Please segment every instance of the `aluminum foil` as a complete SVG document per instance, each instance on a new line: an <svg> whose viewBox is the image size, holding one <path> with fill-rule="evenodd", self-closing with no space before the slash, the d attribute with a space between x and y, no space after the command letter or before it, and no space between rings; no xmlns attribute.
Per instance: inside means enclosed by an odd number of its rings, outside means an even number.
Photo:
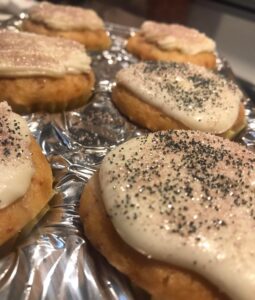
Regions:
<svg viewBox="0 0 255 300"><path fill-rule="evenodd" d="M111 35L113 42L111 49L102 53L92 53L93 65L97 80L94 94L89 104L77 110L60 114L33 114L25 116L31 131L41 146L51 165L54 175L54 185L56 193L50 204L49 210L29 235L21 240L14 250L0 258L0 299L5 300L22 299L27 300L39 299L44 300L49 299L118 300L147 299L147 296L132 286L128 280L108 264L104 258L92 248L84 235L78 213L79 199L82 190L87 181L98 168L106 153L117 145L135 136L143 134L146 130L139 129L120 114L111 103L111 88L114 83L115 73L120 69L136 62L135 58L124 50L123 46L132 29L118 25L108 24L108 29ZM237 140L253 150L255 143L255 115L252 102L245 98L246 106L246 112L248 119L248 128L240 134ZM219 70L229 78L234 78L231 70L225 62L219 61Z"/></svg>

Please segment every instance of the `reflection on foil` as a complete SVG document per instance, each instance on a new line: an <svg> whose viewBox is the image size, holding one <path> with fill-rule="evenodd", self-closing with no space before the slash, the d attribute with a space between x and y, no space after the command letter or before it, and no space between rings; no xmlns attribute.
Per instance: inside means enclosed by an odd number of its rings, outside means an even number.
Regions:
<svg viewBox="0 0 255 300"><path fill-rule="evenodd" d="M100 54L93 53L93 68L97 78L97 82L92 100L88 105L77 110L60 114L33 114L25 117L33 134L37 139L52 165L56 194L50 203L50 209L30 235L20 243L16 250L0 258L0 299L22 299L31 300L35 299L92 300L119 300L148 299L145 295L131 285L127 279L108 264L89 244L84 237L81 224L77 212L80 194L84 185L98 168L103 158L110 149L130 138L144 133L146 130L140 130L121 116L111 103L110 96L111 89L114 84L115 73L121 68L126 67L137 60L123 49L126 37L131 33L129 28L109 24L108 28L114 41L111 49ZM255 134L255 111L251 104L248 100L246 112L249 120L247 129L242 133L238 139L252 149L254 148ZM219 70L228 77L234 77L225 63L219 62Z"/></svg>

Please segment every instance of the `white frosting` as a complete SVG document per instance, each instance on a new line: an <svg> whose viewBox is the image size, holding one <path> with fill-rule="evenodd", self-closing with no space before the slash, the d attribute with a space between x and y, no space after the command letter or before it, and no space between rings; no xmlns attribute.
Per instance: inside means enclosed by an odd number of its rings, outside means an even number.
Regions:
<svg viewBox="0 0 255 300"><path fill-rule="evenodd" d="M0 105L0 166L1 173L0 180L0 209L5 208L25 194L31 182L34 171L31 156L29 149L30 141L30 133L25 120L20 116L12 112L6 102L1 102Z"/></svg>
<svg viewBox="0 0 255 300"><path fill-rule="evenodd" d="M117 83L125 87L140 99L159 109L167 115L179 121L191 129L199 130L209 132L220 134L228 130L236 121L239 111L240 102L242 95L239 89L231 82L229 82L222 77L202 67L189 64L157 62L133 64L125 69L123 69L117 73Z"/></svg>
<svg viewBox="0 0 255 300"><path fill-rule="evenodd" d="M214 52L215 48L215 42L204 34L199 32L195 29L190 28L180 25L176 24L172 24L158 23L151 21L147 21L142 24L140 32L144 37L148 41L156 44L160 48L164 50L178 50L186 54L194 55L203 52Z"/></svg>
<svg viewBox="0 0 255 300"><path fill-rule="evenodd" d="M90 67L91 59L86 53L84 47L77 42L60 38L55 38L29 33L6 30L0 30L0 77L48 76L53 77L60 77L69 74L77 74L90 72Z"/></svg>
<svg viewBox="0 0 255 300"><path fill-rule="evenodd" d="M99 176L102 195L106 210L110 216L115 228L124 241L138 251L150 257L195 271L205 277L233 300L254 300L255 288L255 238L254 234L255 224L255 155L236 143L208 134L190 131L170 131L133 139L119 146L105 157L100 169Z"/></svg>
<svg viewBox="0 0 255 300"><path fill-rule="evenodd" d="M36 5L31 8L28 13L31 20L42 23L53 29L65 31L68 30L79 30L86 29L93 30L104 29L104 24L102 20L96 13L94 10L62 5L55 5L48 2L43 2Z"/></svg>

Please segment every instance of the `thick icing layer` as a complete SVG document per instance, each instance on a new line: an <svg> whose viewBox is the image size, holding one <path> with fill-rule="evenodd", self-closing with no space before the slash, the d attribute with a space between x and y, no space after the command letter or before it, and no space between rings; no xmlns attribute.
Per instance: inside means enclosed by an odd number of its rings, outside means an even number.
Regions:
<svg viewBox="0 0 255 300"><path fill-rule="evenodd" d="M195 271L205 277L228 295L233 300L253 300L255 292L255 238L254 234L255 222L255 155L236 143L208 134L192 131L168 131L135 138L119 146L108 154L103 161L99 174L102 197L107 211L115 228L123 239L127 243L138 251L150 257Z"/></svg>
<svg viewBox="0 0 255 300"><path fill-rule="evenodd" d="M118 72L116 77L117 83L124 86L140 99L150 104L159 109L167 115L181 122L189 128L219 134L228 130L236 121L239 111L240 102L242 95L239 89L233 83L214 73L202 67L189 64L160 62L148 62L135 64Z"/></svg>
<svg viewBox="0 0 255 300"><path fill-rule="evenodd" d="M34 6L29 10L29 16L31 20L42 23L53 29L66 31L67 30L80 30L84 29L95 30L102 29L104 28L104 24L102 20L96 13L94 10L62 5L55 5L48 2L43 2Z"/></svg>
<svg viewBox="0 0 255 300"><path fill-rule="evenodd" d="M29 149L30 141L30 133L25 120L20 116L12 112L6 102L0 102L0 168L1 172L0 181L0 210L8 206L26 193L31 181L34 171L31 156Z"/></svg>
<svg viewBox="0 0 255 300"><path fill-rule="evenodd" d="M175 24L171 24L159 23L151 21L147 21L142 24L140 32L145 38L148 41L157 44L158 47L164 50L178 50L186 54L194 55L203 52L214 52L216 47L214 41L206 36L205 34L201 33L195 29L189 28L181 25Z"/></svg>
<svg viewBox="0 0 255 300"><path fill-rule="evenodd" d="M66 74L73 74L88 73L90 70L90 64L91 60L87 55L82 45L74 41L59 38L55 38L29 33L6 30L0 30L0 77L48 76L53 77L58 77L63 76Z"/></svg>

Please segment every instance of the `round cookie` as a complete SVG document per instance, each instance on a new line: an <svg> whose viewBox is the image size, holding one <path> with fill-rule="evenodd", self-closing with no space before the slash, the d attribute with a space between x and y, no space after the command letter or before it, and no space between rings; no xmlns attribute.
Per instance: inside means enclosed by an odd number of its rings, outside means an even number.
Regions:
<svg viewBox="0 0 255 300"><path fill-rule="evenodd" d="M255 155L236 143L206 133L181 130L155 133L133 139L117 147L105 157L99 171L90 179L81 196L80 212L86 235L92 243L107 259L110 263L127 276L136 284L151 294L153 299L202 300L253 299L254 284L253 277L255 265L254 264L253 251L255 240L253 236L254 218L254 193L253 182L255 178Z"/></svg>
<svg viewBox="0 0 255 300"><path fill-rule="evenodd" d="M28 11L28 19L24 19L21 26L22 30L50 36L60 37L76 41L84 45L89 50L99 50L101 51L109 48L111 44L111 40L107 31L105 30L103 21L93 10L63 5L57 5L46 2L42 2L34 6Z"/></svg>
<svg viewBox="0 0 255 300"><path fill-rule="evenodd" d="M91 96L95 81L93 72L90 66L91 60L87 55L82 45L76 42L58 38L54 38L28 33L5 30L0 30L0 101L6 100L12 107L14 111L21 113L28 113L38 111L57 112L75 108L84 105Z"/></svg>
<svg viewBox="0 0 255 300"><path fill-rule="evenodd" d="M40 148L30 134L24 120L19 116L11 112L7 104L2 102L0 105L0 119L1 125L0 142L1 170L3 173L0 180L0 190L1 194L0 201L0 247L11 239L18 235L26 225L30 224L40 213L48 203L53 193L52 186L53 179L51 169Z"/></svg>
<svg viewBox="0 0 255 300"><path fill-rule="evenodd" d="M132 65L118 72L116 76L117 83L112 92L112 100L119 110L132 121L143 127L147 128L153 131L172 129L191 129L209 132L229 138L231 138L238 134L246 125L246 121L244 113L244 107L241 101L242 97L242 93L234 83L211 71L202 67L189 64L169 62L144 62Z"/></svg>
<svg viewBox="0 0 255 300"><path fill-rule="evenodd" d="M171 61L180 62L187 62L203 66L212 69L216 68L216 64L215 45L214 41L204 35L196 30L177 24L172 24L158 23L150 21L146 21L142 25L139 31L129 38L127 42L126 49L131 53L143 60Z"/></svg>

